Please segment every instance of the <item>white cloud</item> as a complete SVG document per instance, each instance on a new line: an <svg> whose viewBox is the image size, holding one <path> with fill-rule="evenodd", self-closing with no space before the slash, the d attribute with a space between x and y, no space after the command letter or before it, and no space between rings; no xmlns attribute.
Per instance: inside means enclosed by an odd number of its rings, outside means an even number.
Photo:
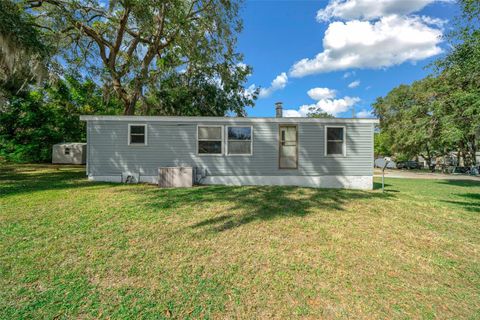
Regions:
<svg viewBox="0 0 480 320"><path fill-rule="evenodd" d="M336 95L336 90L331 89L327 88L323 88L317 87L318 88L313 88L308 91L307 94L310 95L308 96L314 100L329 99L334 98Z"/></svg>
<svg viewBox="0 0 480 320"><path fill-rule="evenodd" d="M308 113L317 110L321 111L326 112L334 116L347 111L353 106L361 100L357 97L349 97L347 96L340 99L323 99L314 104L304 105L300 106L298 110L284 110L284 117L306 117Z"/></svg>
<svg viewBox="0 0 480 320"><path fill-rule="evenodd" d="M303 117L307 115L302 115L299 111L290 109L286 109L288 110L283 110L283 117Z"/></svg>
<svg viewBox="0 0 480 320"><path fill-rule="evenodd" d="M346 96L340 99L326 99L318 101L315 106L323 111L335 116L346 111L351 107L360 101L360 98Z"/></svg>
<svg viewBox="0 0 480 320"><path fill-rule="evenodd" d="M429 26L419 17L403 17L395 15L391 15L374 22L356 20L345 22L338 21L331 23L325 33L323 44L324 51L318 54L312 59L305 58L294 64L289 72L292 77L302 77L307 75L354 68L381 68L400 64L407 61L414 62L439 54L443 50L438 46L441 41L442 30Z"/></svg>
<svg viewBox="0 0 480 320"><path fill-rule="evenodd" d="M327 6L317 12L317 21L327 21L333 18L343 19L344 20L363 19L368 20L394 14L399 15L405 15L419 11L429 4L439 0L331 0ZM440 0L443 2L451 2L451 0Z"/></svg>
<svg viewBox="0 0 480 320"><path fill-rule="evenodd" d="M443 28L443 27L447 22L448 24L448 20L426 16L425 17L424 15L419 18L426 24L435 26L439 28Z"/></svg>
<svg viewBox="0 0 480 320"><path fill-rule="evenodd" d="M352 97L346 96L342 98L335 99L336 91L332 89L326 88L313 88L307 92L310 97L318 101L316 103L303 105L298 108L298 110L284 110L283 114L285 118L286 117L306 117L308 113L317 110L323 111L335 116L339 114L349 110L353 106L361 100L357 97Z"/></svg>
<svg viewBox="0 0 480 320"><path fill-rule="evenodd" d="M356 72L354 71L351 71L344 73L343 78L346 79L350 77L355 76Z"/></svg>
<svg viewBox="0 0 480 320"><path fill-rule="evenodd" d="M372 118L373 116L372 112L365 109L362 110L355 115L359 118Z"/></svg>
<svg viewBox="0 0 480 320"><path fill-rule="evenodd" d="M284 110L283 115L285 117L306 117L308 113L312 112L311 111L311 108L316 108L316 106L315 104L311 104L309 105L304 105L300 106L298 110Z"/></svg>
<svg viewBox="0 0 480 320"><path fill-rule="evenodd" d="M355 88L359 86L360 85L360 81L358 80L351 82L348 86L348 88Z"/></svg>
<svg viewBox="0 0 480 320"><path fill-rule="evenodd" d="M275 91L282 89L286 86L288 81L288 77L286 73L284 72L283 72L275 78L271 83L270 87L266 88L261 88L259 94L259 98L264 98L269 96Z"/></svg>

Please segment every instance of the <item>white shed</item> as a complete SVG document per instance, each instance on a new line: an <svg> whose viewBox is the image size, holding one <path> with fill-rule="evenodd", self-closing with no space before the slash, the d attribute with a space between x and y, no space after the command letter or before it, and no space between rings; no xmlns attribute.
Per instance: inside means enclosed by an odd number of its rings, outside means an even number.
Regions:
<svg viewBox="0 0 480 320"><path fill-rule="evenodd" d="M374 166L378 168L383 168L385 165L385 158L381 157L380 157L374 160ZM391 169L395 169L396 167L396 163L393 161L389 161L387 164L386 168Z"/></svg>
<svg viewBox="0 0 480 320"><path fill-rule="evenodd" d="M53 145L52 151L52 164L86 164L86 153L87 143L60 143Z"/></svg>

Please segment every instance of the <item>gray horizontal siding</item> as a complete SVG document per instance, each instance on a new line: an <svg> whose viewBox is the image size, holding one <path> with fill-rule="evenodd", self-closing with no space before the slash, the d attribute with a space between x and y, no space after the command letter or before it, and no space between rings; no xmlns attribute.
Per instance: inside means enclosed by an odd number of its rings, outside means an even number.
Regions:
<svg viewBox="0 0 480 320"><path fill-rule="evenodd" d="M203 168L211 175L266 175L270 176L281 175L371 175L373 171L373 123L327 124L345 126L347 139L346 157L324 157L324 123L298 123L299 153L298 169L292 170L278 169L278 123L250 123L253 127L253 156L221 156L197 155L196 134L197 123L143 122L148 124L148 146L128 146L128 122L106 121L88 121L88 131L89 175L116 175L126 171L137 172L143 175L156 175L159 167L184 165ZM203 122L199 124L220 124ZM245 125L244 122L237 125Z"/></svg>

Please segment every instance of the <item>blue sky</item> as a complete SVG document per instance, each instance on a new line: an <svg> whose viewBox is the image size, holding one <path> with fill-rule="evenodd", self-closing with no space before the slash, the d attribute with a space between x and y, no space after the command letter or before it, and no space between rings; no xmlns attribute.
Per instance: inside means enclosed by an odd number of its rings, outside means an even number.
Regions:
<svg viewBox="0 0 480 320"><path fill-rule="evenodd" d="M248 116L274 116L274 102L282 100L288 116L301 116L310 107L319 108L340 117L351 117L354 109L356 116L367 116L376 97L384 95L394 87L403 83L408 84L425 76L430 72L425 67L444 52L447 47L441 36L448 31L454 18L458 13L458 6L450 0L341 0L319 1L259 1L247 0L241 12L244 22L244 29L239 37L238 50L244 54L244 62L255 69L248 80L248 86L253 85L264 88L254 108L247 108ZM307 59L303 63L295 64L302 59ZM355 88L354 82L360 83Z"/></svg>

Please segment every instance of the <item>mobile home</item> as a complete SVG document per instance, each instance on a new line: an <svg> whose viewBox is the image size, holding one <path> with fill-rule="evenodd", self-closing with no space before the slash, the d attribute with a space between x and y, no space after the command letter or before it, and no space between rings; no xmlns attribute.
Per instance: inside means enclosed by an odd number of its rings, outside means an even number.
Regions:
<svg viewBox="0 0 480 320"><path fill-rule="evenodd" d="M121 182L130 179L141 182L159 183L159 168L182 167L193 168L192 181L202 184L248 185L290 185L314 187L337 188L372 189L374 160L373 151L373 135L376 119L349 119L283 118L277 114L275 118L223 117L172 117L150 116L81 116L81 120L87 121L87 174L89 179L97 181Z"/></svg>

